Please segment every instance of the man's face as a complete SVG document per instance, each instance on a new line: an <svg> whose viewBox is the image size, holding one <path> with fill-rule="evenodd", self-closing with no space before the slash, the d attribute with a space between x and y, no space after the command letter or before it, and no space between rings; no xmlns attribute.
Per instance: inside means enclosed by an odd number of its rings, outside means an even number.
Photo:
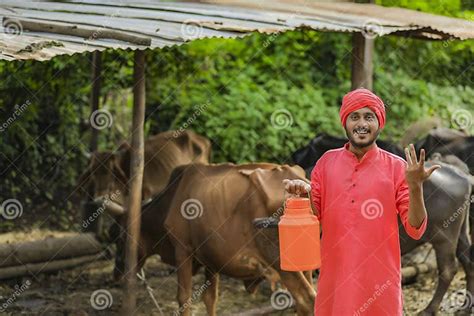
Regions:
<svg viewBox="0 0 474 316"><path fill-rule="evenodd" d="M358 110L350 113L346 121L345 131L348 138L353 147L360 148L369 146L374 143L380 133L378 119L374 112L367 107Z"/></svg>

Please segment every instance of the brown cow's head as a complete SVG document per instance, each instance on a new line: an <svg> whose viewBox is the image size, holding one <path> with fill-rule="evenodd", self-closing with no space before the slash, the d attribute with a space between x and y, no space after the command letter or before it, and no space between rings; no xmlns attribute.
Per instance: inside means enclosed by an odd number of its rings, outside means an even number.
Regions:
<svg viewBox="0 0 474 316"><path fill-rule="evenodd" d="M122 204L123 199L126 194L128 177L126 173L126 169L128 157L128 150L123 147L115 152L105 151L107 152L95 152L91 154L89 164L86 170L81 176L79 182L79 186L85 188L92 199L102 198L106 196L111 196L115 193L119 192L119 194L115 194L115 196L119 196L121 199L114 201Z"/></svg>

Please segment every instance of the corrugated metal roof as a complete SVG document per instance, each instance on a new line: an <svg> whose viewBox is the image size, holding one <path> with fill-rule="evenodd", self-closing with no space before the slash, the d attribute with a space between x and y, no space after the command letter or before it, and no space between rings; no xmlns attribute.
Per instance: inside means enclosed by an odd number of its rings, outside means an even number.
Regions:
<svg viewBox="0 0 474 316"><path fill-rule="evenodd" d="M317 3L300 0L292 1L245 1L223 0L204 3L168 2L120 2L107 0L101 1L48 2L1 0L0 13L4 27L0 33L0 59L10 60L21 59L47 60L57 55L70 54L107 49L151 49L182 44L196 39L213 37L228 38L247 36L253 32L268 33L282 32L299 28L310 28L315 30L339 32L363 32L368 36L394 34L434 39L461 39L474 38L474 22L438 16L402 9L350 3Z"/></svg>

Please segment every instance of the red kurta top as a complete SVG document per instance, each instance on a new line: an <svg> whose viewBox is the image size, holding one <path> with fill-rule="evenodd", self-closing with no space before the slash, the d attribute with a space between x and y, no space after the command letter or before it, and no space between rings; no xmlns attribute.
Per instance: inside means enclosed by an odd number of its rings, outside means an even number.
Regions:
<svg viewBox="0 0 474 316"><path fill-rule="evenodd" d="M321 251L321 266L315 305L315 316L357 316L361 315L380 316L386 315L391 316L402 315L401 260L397 215L399 215L406 231L411 238L420 239L426 229L427 217L418 229L408 223L409 193L405 177L406 161L377 147L368 151L359 162L355 155L348 150L349 142L344 147L328 151L318 160L311 174L311 193L314 206L319 212L318 216L322 228Z"/></svg>

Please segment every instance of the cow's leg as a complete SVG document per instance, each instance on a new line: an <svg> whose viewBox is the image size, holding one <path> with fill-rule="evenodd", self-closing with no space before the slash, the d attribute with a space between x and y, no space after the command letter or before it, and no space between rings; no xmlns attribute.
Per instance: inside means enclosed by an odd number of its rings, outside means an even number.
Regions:
<svg viewBox="0 0 474 316"><path fill-rule="evenodd" d="M148 256L149 250L147 246L146 241L142 238L140 238L140 240L138 248L137 269L138 272L140 272L144 265Z"/></svg>
<svg viewBox="0 0 474 316"><path fill-rule="evenodd" d="M258 286L261 282L265 280L265 278L263 277L257 277L259 278L251 279L247 279L243 280L244 286L246 290L249 294L255 294L258 288ZM272 290L274 290L273 287Z"/></svg>
<svg viewBox="0 0 474 316"><path fill-rule="evenodd" d="M472 245L469 239L468 230L468 225L467 220L465 220L461 229L460 235L456 251L456 255L461 264L462 265L466 275L466 282L467 298L466 304L463 305L469 310L474 307L474 302L472 302L472 295L474 295L474 263L473 258L470 258L471 254L471 249Z"/></svg>
<svg viewBox="0 0 474 316"><path fill-rule="evenodd" d="M296 306L297 316L309 315L313 315L313 311L315 296L315 291L311 285L304 276L302 272L293 272L279 271L281 278L282 282L291 294L294 300Z"/></svg>
<svg viewBox="0 0 474 316"><path fill-rule="evenodd" d="M213 272L207 268L205 270L206 282L206 286L205 290L203 294L203 300L206 306L207 311L208 315L216 316L216 310L218 294L219 278L219 274Z"/></svg>
<svg viewBox="0 0 474 316"><path fill-rule="evenodd" d="M178 282L178 293L177 298L179 305L178 315L188 316L192 315L190 307L191 303L192 281L192 257L191 253L179 245L177 245L175 252L177 266Z"/></svg>
<svg viewBox="0 0 474 316"><path fill-rule="evenodd" d="M453 244L448 240L435 240L433 243L433 247L435 251L438 271L438 283L434 295L432 299L426 308L418 315L438 315L438 310L444 296L447 291L452 280L457 270L457 266L455 258L455 250Z"/></svg>
<svg viewBox="0 0 474 316"><path fill-rule="evenodd" d="M111 226L109 230L110 242L116 244L115 261L114 270L113 272L114 280L118 281L122 279L124 275L125 265L124 258L125 260L125 237L126 235L123 228L124 222L123 216L119 218L115 219L114 223Z"/></svg>

